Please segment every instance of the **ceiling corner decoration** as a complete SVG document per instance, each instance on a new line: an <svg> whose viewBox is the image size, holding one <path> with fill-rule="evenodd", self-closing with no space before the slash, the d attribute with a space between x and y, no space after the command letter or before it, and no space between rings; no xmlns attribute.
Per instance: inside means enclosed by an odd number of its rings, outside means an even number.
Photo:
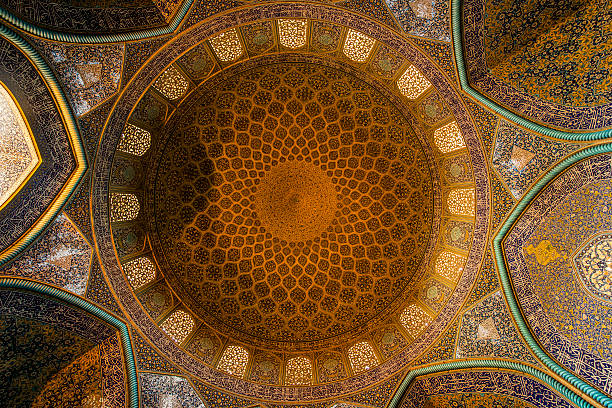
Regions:
<svg viewBox="0 0 612 408"><path fill-rule="evenodd" d="M503 290L519 330L537 357L552 371L604 406L612 406L612 399L598 389L609 391L609 384L600 373L608 373L612 366L608 347L586 345L582 336L577 335L577 330L596 331L597 336L610 336L610 327L598 324L599 319L609 319L612 311L601 290L606 286L609 251L603 247L594 253L593 246L605 242L601 237L594 237L602 231L610 230L610 225L600 225L598 220L609 220L609 216L600 214L608 211L609 182L612 177L611 156L612 144L602 144L580 150L562 161L541 178L518 204L503 225L493 241L497 265L499 269ZM565 226L562 235L552 227L552 222ZM584 262L584 255L590 251L592 261ZM569 317L578 314L579 320Z"/></svg>
<svg viewBox="0 0 612 408"><path fill-rule="evenodd" d="M609 38L597 36L604 30L597 27L597 21L605 21L605 5L596 1L590 2L571 2L571 7L558 7L556 15L547 15L543 2L535 2L529 6L521 6L521 2L495 3L483 0L451 0L451 15L454 51L461 86L470 96L510 121L542 134L560 139L576 141L588 141L604 139L612 135L611 109L612 105L608 95L606 81L612 47ZM523 30L522 26L506 24L501 28L493 15L501 12L534 19L528 24L540 24L554 29L533 30L533 45L519 43L512 31L508 32L503 30ZM577 26L576 18L584 23L590 21L588 28L592 33L587 32L577 37L563 29L564 24L569 28ZM512 72L513 77L496 77L495 70L490 64L513 64L514 60L517 66L511 70L499 68L505 72ZM502 61L496 60L495 54L500 54L502 48L510 54L504 56ZM584 84L589 88L567 87L568 80L575 84ZM520 7L534 7L523 13ZM585 66L582 62L591 61L591 53L594 62ZM469 15L469 21L463 21L462 15ZM562 93L570 89L571 95ZM538 13L542 14L541 18L535 17ZM587 43L592 36L592 44ZM553 71L545 73L546 68Z"/></svg>
<svg viewBox="0 0 612 408"><path fill-rule="evenodd" d="M2 277L0 281L0 296L2 300L3 334L7 334L7 319L12 320L8 325L20 324L22 328L30 326L32 332L29 338L34 339L45 338L50 343L42 343L37 340L28 344L18 345L30 348L31 359L53 360L74 359L71 365L78 371L95 368L91 375L102 376L95 381L106 381L105 387L93 386L90 394L66 392L66 381L71 381L71 375L63 370L56 372L44 370L30 376L30 382L35 376L51 377L40 391L43 405L56 399L58 404L95 404L102 400L113 406L139 407L138 384L134 356L128 327L126 323L93 303L66 291L33 281ZM38 370L31 361L23 360L23 351L13 350L9 355L15 357L11 364L18 367L22 364L24 370ZM79 342L83 344L83 348L70 350L69 342ZM59 352L54 355L45 354L54 348ZM79 357L77 352L91 351ZM28 389L25 397L34 390ZM39 361L41 366L49 361ZM24 384L32 385L27 380Z"/></svg>
<svg viewBox="0 0 612 408"><path fill-rule="evenodd" d="M33 135L37 150L40 155L40 162L27 178L23 180L22 187L4 205L2 209L3 218L0 222L0 265L4 264L12 259L31 243L52 222L77 186L87 169L87 161L76 123L66 99L52 73L44 61L32 47L11 30L0 26L1 45L5 56L0 65L0 80L12 95ZM18 70L21 75L16 77L11 74ZM19 218L18 224L8 221Z"/></svg>
<svg viewBox="0 0 612 408"><path fill-rule="evenodd" d="M68 1L63 4L51 3L43 0L11 1L0 7L0 18L9 25L39 37L55 41L86 44L113 43L150 38L174 32L183 21L195 0L126 0L123 6L99 6L96 1L84 2Z"/></svg>

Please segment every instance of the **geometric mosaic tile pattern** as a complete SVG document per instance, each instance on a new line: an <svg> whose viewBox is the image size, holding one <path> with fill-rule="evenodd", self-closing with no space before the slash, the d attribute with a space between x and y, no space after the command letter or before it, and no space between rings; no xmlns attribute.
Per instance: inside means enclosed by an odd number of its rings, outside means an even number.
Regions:
<svg viewBox="0 0 612 408"><path fill-rule="evenodd" d="M0 207L16 192L31 172L40 162L36 149L35 142L21 112L10 94L0 82L0 115L3 119L0 123Z"/></svg>
<svg viewBox="0 0 612 408"><path fill-rule="evenodd" d="M513 372L493 370L476 369L468 371L446 372L417 378L406 392L400 406L402 408L433 408L442 407L465 408L537 407L546 408L574 407L574 405L560 396L550 388L531 377Z"/></svg>
<svg viewBox="0 0 612 408"><path fill-rule="evenodd" d="M502 119L498 127L492 160L493 167L499 172L502 180L516 199L520 198L532 183L554 163L577 149L579 145L554 141L527 131Z"/></svg>
<svg viewBox="0 0 612 408"><path fill-rule="evenodd" d="M118 89L122 68L125 48L123 44L99 45L69 45L39 41L38 45L53 65L65 89L69 101L78 117L100 104Z"/></svg>
<svg viewBox="0 0 612 408"><path fill-rule="evenodd" d="M387 5L405 32L412 35L444 41L450 41L449 20L449 0L386 0Z"/></svg>
<svg viewBox="0 0 612 408"><path fill-rule="evenodd" d="M515 329L511 318L506 308L501 291L497 291L480 302L464 313L461 326L459 332L455 354L455 358L484 357L498 357L509 358L532 363L536 362L523 343Z"/></svg>
<svg viewBox="0 0 612 408"><path fill-rule="evenodd" d="M0 270L0 274L16 276L37 280L58 286L79 295L84 295L87 284L92 256L92 248L82 235L66 215L62 213L54 221L43 237L14 262Z"/></svg>
<svg viewBox="0 0 612 408"><path fill-rule="evenodd" d="M612 229L612 218L610 214L610 198L612 194L612 155L600 154L581 161L565 170L538 193L516 222L505 238L503 246L508 265L508 270L516 291L520 294L517 298L529 325L544 349L570 371L607 392L612 392L612 350L609 346L612 338L612 330L609 323L612 318L612 304L606 299L609 250L609 233Z"/></svg>
<svg viewBox="0 0 612 408"><path fill-rule="evenodd" d="M193 388L188 380L182 377L149 373L142 373L139 375L141 390L141 407L146 408L173 407L207 408Z"/></svg>

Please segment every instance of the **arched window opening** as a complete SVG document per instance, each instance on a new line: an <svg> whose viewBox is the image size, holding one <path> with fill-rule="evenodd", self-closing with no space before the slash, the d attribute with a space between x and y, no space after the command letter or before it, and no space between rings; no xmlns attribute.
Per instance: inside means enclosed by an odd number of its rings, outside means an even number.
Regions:
<svg viewBox="0 0 612 408"><path fill-rule="evenodd" d="M353 345L348 351L348 357L354 372L359 373L367 370L379 364L373 348L368 342L364 341Z"/></svg>
<svg viewBox="0 0 612 408"><path fill-rule="evenodd" d="M151 134L147 131L131 124L127 124L121 136L117 149L122 152L132 154L138 156L142 156L149 149L151 142Z"/></svg>
<svg viewBox="0 0 612 408"><path fill-rule="evenodd" d="M454 282L456 282L461 275L466 261L465 257L449 251L444 251L439 254L436 260L435 265L435 273L441 276Z"/></svg>
<svg viewBox="0 0 612 408"><path fill-rule="evenodd" d="M312 382L312 363L308 358L304 357L296 357L287 361L286 368L286 378L285 383L288 385L310 385Z"/></svg>
<svg viewBox="0 0 612 408"><path fill-rule="evenodd" d="M231 345L225 348L217 367L220 370L232 375L239 377L244 377L249 359L249 352L241 346Z"/></svg>
<svg viewBox="0 0 612 408"><path fill-rule="evenodd" d="M139 213L140 209L138 198L134 194L128 193L111 193L111 222L130 221L136 219Z"/></svg>
<svg viewBox="0 0 612 408"><path fill-rule="evenodd" d="M463 189L457 189L450 191L447 200L447 206L450 213L456 215L468 216L473 217L475 214L475 190L472 188L467 188Z"/></svg>
<svg viewBox="0 0 612 408"><path fill-rule="evenodd" d="M189 335L193 329L195 324L193 318L187 313L181 310L177 310L170 315L160 326L162 330L175 340L179 344L183 342Z"/></svg>
<svg viewBox="0 0 612 408"><path fill-rule="evenodd" d="M210 39L210 44L219 59L224 62L230 62L239 58L244 53L243 48L237 33L236 29L231 29L220 34Z"/></svg>
<svg viewBox="0 0 612 408"><path fill-rule="evenodd" d="M149 258L143 256L125 263L122 265L124 272L133 288L137 289L154 280L156 275L156 271L155 266Z"/></svg>
<svg viewBox="0 0 612 408"><path fill-rule="evenodd" d="M397 82L398 90L399 88L401 94L412 100L416 99L428 89L432 85L419 70L415 66L411 65L402 75Z"/></svg>
<svg viewBox="0 0 612 408"><path fill-rule="evenodd" d="M421 307L415 304L412 304L407 307L403 311L399 318L400 322L407 332L414 338L418 335L420 331L426 327L430 320L430 317L425 310Z"/></svg>
<svg viewBox="0 0 612 408"><path fill-rule="evenodd" d="M189 83L176 67L171 66L163 72L152 86L169 100L175 100L184 96L189 88Z"/></svg>
<svg viewBox="0 0 612 408"><path fill-rule="evenodd" d="M466 147L465 143L458 125L455 121L454 121L439 128L434 131L434 142L437 148L444 154L446 154Z"/></svg>
<svg viewBox="0 0 612 408"><path fill-rule="evenodd" d="M362 33L349 29L346 38L343 49L343 53L350 59L356 62L365 62L368 58L374 46L375 40L368 36Z"/></svg>
<svg viewBox="0 0 612 408"><path fill-rule="evenodd" d="M307 20L297 19L278 19L279 39L282 46L293 49L297 49L306 45L307 37Z"/></svg>

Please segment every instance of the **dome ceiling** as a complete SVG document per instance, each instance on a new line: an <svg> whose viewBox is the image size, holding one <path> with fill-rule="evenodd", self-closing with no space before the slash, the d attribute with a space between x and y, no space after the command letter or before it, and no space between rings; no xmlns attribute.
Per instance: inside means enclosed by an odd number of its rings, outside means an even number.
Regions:
<svg viewBox="0 0 612 408"><path fill-rule="evenodd" d="M611 285L612 226L609 221L612 145L598 142L610 134L606 58L610 43L601 35L608 3L565 1L551 10L549 1L432 0L297 2L178 0L41 1L7 2L0 9L0 100L8 113L0 125L0 155L10 158L0 163L0 335L12 366L0 368L0 376L30 392L0 390L0 400L11 405L95 405L156 407L160 404L223 408L389 408L431 406L612 406L609 398ZM24 377L14 367L36 370Z"/></svg>
<svg viewBox="0 0 612 408"><path fill-rule="evenodd" d="M99 197L110 202L113 240L119 259L104 250L114 283L136 294L119 297L148 339L169 353L170 358L198 377L216 383L221 377L226 389L253 397L263 385L274 398L311 399L319 392L345 393L358 385L350 377L366 383L398 372L406 360L413 359L439 335L460 305L476 275L486 232L487 195L475 196L474 183L487 190L482 158L467 112L439 70L416 49L379 25L371 24L370 36L349 26L370 23L342 12L346 27L333 22L338 11L321 5L293 6L294 12L307 13L320 19L288 18L281 9L262 6L230 13L209 26L199 26L158 53L145 70L139 72L122 95L105 135L117 141L109 195ZM101 183L109 163L96 164ZM344 387L333 391L326 385L336 381ZM262 20L252 20L259 11L266 14ZM98 238L107 235L99 224ZM270 11L279 17L270 21ZM473 234L475 221L480 232Z"/></svg>
<svg viewBox="0 0 612 408"><path fill-rule="evenodd" d="M191 310L216 327L227 326L234 339L244 338L265 346L266 342L307 342L332 338L347 332L360 331L373 317L379 320L395 309L390 306L418 286L412 279L420 267L432 233L434 183L424 149L399 109L372 86L341 69L312 63L286 62L267 65L263 61L255 68L203 84L182 106L161 133L166 137L150 164L151 186L150 225L157 233L153 241L154 253L171 286Z"/></svg>

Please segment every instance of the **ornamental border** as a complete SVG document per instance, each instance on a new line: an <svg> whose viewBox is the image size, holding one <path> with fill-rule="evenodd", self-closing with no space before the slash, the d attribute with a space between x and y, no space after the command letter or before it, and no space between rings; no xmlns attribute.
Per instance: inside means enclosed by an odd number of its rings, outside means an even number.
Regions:
<svg viewBox="0 0 612 408"><path fill-rule="evenodd" d="M100 35L64 33L39 27L23 20L17 17L0 6L0 25L2 20L11 25L30 34L49 40L62 42L86 44L114 43L140 40L169 34L175 31L183 22L195 0L182 0L181 5L168 24L162 27L153 28L129 32L113 34Z"/></svg>
<svg viewBox="0 0 612 408"><path fill-rule="evenodd" d="M558 392L569 401L581 408L592 408L593 406L579 395L564 385L548 374L539 369L529 365L513 361L489 359L477 359L473 360L464 360L438 364L419 368L412 370L407 374L394 395L388 404L386 408L399 408L405 394L414 381L419 377L431 374L442 373L457 370L483 369L504 370L508 370L525 374L530 375L543 382Z"/></svg>
<svg viewBox="0 0 612 408"><path fill-rule="evenodd" d="M463 32L464 19L463 18L463 0L451 0L451 32L452 42L459 81L461 89L473 99L482 104L495 113L516 124L535 132L551 137L564 140L575 141L596 141L612 137L612 128L597 131L585 132L571 132L559 130L544 126L524 117L520 116L481 93L472 87L469 82L464 55Z"/></svg>
<svg viewBox="0 0 612 408"><path fill-rule="evenodd" d="M57 216L75 191L88 169L87 159L76 121L65 95L52 71L45 61L35 49L15 32L0 22L0 37L5 39L16 47L26 56L39 72L50 92L58 109L69 137L69 142L76 161L76 166L59 193L41 215L27 231L0 253L0 267L13 259L41 235L41 234Z"/></svg>
<svg viewBox="0 0 612 408"><path fill-rule="evenodd" d="M116 329L119 334L125 359L125 364L127 383L128 406L131 408L139 408L139 401L138 384L134 354L132 347L130 335L128 327L125 322L85 299L63 290L41 283L35 281L17 278L0 278L0 288L12 290L21 290L44 295L68 305L84 311L104 321Z"/></svg>

